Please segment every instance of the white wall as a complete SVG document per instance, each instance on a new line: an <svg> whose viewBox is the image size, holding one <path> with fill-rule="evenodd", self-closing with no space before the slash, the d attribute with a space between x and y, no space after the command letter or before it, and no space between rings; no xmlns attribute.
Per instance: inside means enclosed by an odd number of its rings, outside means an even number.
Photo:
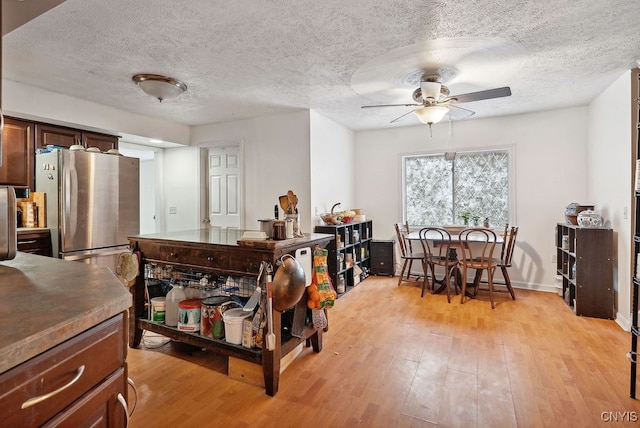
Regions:
<svg viewBox="0 0 640 428"><path fill-rule="evenodd" d="M274 205L278 204L278 197L285 194L290 188L299 197L298 205L303 232L312 232L316 206L321 213L329 210L334 202L341 202L344 209L355 207L354 184L354 133L314 111L302 111L267 117L194 127L192 131L193 141L189 148L165 149L165 210L168 231L199 227L198 211L199 189L198 147L219 142L242 141L244 149L245 195L245 229L259 229L258 219L272 218ZM176 207L176 214L168 214L169 207Z"/></svg>
<svg viewBox="0 0 640 428"><path fill-rule="evenodd" d="M358 190L353 186L358 177L354 174L355 156L355 133L312 110L310 116L311 130L311 169L310 173L311 185L311 215L315 217L315 209L318 208L318 214L329 212L333 204L340 202L340 207L336 207L336 211L358 208L355 204L355 194Z"/></svg>
<svg viewBox="0 0 640 428"><path fill-rule="evenodd" d="M588 195L590 203L596 204L596 210L600 211L607 222L607 226L613 228L614 234L615 267L614 272L617 307L617 322L628 330L631 323L631 270L632 230L630 209L633 195L632 172L635 167L632 157L632 137L631 128L634 121L632 115L631 72L627 71L588 106ZM625 208L628 212L625 218Z"/></svg>
<svg viewBox="0 0 640 428"><path fill-rule="evenodd" d="M31 120L40 120L44 122L115 134L125 133L152 138L157 138L173 143L188 145L190 137L190 130L188 126L129 112L34 87L4 79L2 79L2 106L5 115L12 115Z"/></svg>
<svg viewBox="0 0 640 428"><path fill-rule="evenodd" d="M195 228L200 227L199 216L200 172L198 155L200 146L214 143L218 141L242 141L244 146L244 160L245 228L255 230L259 229L258 219L272 218L274 205L278 204L278 197L287 193L290 188L299 198L298 204L301 215L301 226L303 231L311 231L310 184L310 163L309 110L291 113L238 121L193 127L191 147L165 150L164 170L165 210L168 214L168 207L176 207L177 214L167 215L166 230L175 230Z"/></svg>
<svg viewBox="0 0 640 428"><path fill-rule="evenodd" d="M555 224L564 221L564 209L571 202L585 202L587 194L587 160L585 151L587 143L587 107L580 107L537 113L453 122L456 150L513 147L515 155L515 185L517 189L513 222L520 226L511 278L515 286L554 292L556 264L551 261L555 251ZM422 126L356 133L355 169L356 179L356 204L362 207L373 222L374 239L395 239L394 223L402 221L401 156L406 154L444 151L448 149L449 123L444 122L433 126L433 137L429 136L428 127Z"/></svg>

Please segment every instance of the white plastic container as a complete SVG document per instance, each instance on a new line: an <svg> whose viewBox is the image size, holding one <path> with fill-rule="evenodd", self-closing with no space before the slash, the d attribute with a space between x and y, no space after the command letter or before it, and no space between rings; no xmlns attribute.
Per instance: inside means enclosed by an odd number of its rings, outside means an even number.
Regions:
<svg viewBox="0 0 640 428"><path fill-rule="evenodd" d="M225 333L225 341L229 343L239 345L242 343L243 331L243 325L244 319L252 315L252 312L248 312L241 308L233 308L225 311L222 315L224 321Z"/></svg>
<svg viewBox="0 0 640 428"><path fill-rule="evenodd" d="M166 297L165 324L168 326L177 327L178 323L178 303L181 301L186 299L186 296L183 287L179 285L175 285L169 292Z"/></svg>
<svg viewBox="0 0 640 428"><path fill-rule="evenodd" d="M151 320L157 322L165 322L166 304L166 297L155 297L151 299Z"/></svg>

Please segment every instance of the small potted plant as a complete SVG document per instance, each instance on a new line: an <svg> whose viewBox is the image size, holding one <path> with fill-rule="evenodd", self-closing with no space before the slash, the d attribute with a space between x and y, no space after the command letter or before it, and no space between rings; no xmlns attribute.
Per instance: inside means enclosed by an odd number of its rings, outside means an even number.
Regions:
<svg viewBox="0 0 640 428"><path fill-rule="evenodd" d="M465 226L469 226L469 221L472 217L472 215L471 211L467 211L464 211L460 216L463 221L463 223Z"/></svg>

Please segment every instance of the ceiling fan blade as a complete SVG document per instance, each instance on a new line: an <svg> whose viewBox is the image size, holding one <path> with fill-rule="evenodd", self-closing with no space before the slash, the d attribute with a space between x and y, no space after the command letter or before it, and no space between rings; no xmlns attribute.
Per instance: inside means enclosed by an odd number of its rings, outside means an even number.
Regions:
<svg viewBox="0 0 640 428"><path fill-rule="evenodd" d="M394 123L405 117L410 114L414 112L416 110L414 109L390 121L390 123Z"/></svg>
<svg viewBox="0 0 640 428"><path fill-rule="evenodd" d="M393 107L400 106L407 107L418 106L422 106L422 104L418 104L412 103L410 104L394 104L374 105L369 105L361 106L361 108L369 108L388 107Z"/></svg>
<svg viewBox="0 0 640 428"><path fill-rule="evenodd" d="M449 116L453 119L460 120L465 119L474 115L475 115L475 112L458 106L453 104L449 104L448 107L450 107L449 114Z"/></svg>
<svg viewBox="0 0 640 428"><path fill-rule="evenodd" d="M510 87L502 87L493 89L492 89L469 93L452 96L450 98L457 100L458 103L463 103L483 100L504 97L510 96L511 92Z"/></svg>

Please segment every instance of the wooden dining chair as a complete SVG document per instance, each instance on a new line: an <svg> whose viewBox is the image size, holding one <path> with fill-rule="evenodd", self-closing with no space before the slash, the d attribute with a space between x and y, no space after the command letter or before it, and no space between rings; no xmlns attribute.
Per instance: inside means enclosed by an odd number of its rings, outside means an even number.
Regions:
<svg viewBox="0 0 640 428"><path fill-rule="evenodd" d="M431 283L431 292L436 293L435 284L440 284L441 289L446 288L448 301L450 304L451 298L450 286L451 282L451 277L454 277L454 292L456 284L455 280L458 266L458 261L456 257L452 257L452 252L451 235L446 229L437 227L427 227L420 230L419 234L424 256L423 261L423 269L425 274L422 285L421 297L423 297L428 279L427 273L430 271ZM444 271L441 278L439 280L436 271L437 267Z"/></svg>
<svg viewBox="0 0 640 428"><path fill-rule="evenodd" d="M414 261L419 261L422 265L422 261L425 255L421 252L416 252L410 251L407 242L406 236L402 230L403 225L396 223L394 224L400 249L400 255L403 261L403 264L398 282L398 285L400 285L403 279L405 271L406 269L407 275L406 279L409 280L411 272L412 265Z"/></svg>
<svg viewBox="0 0 640 428"><path fill-rule="evenodd" d="M493 274L497 266L497 261L493 256L497 240L497 236L491 229L481 228L468 228L460 232L459 238L461 245L462 258L459 262L462 275L462 284L461 303L463 303L467 294L467 273L469 269L473 269L475 273L473 281L471 284L476 294L483 274L485 271L487 275L487 283L492 309L495 308L493 293Z"/></svg>
<svg viewBox="0 0 640 428"><path fill-rule="evenodd" d="M515 243L518 231L518 226L510 226L506 224L503 236L503 240L500 257L495 259L497 267L500 269L503 279L502 280L496 279L495 272L493 278L494 292L509 292L513 300L515 300L515 294L510 279L508 270L512 265L512 260ZM487 284L487 280L481 280L479 288ZM500 285L505 287L496 288L495 285ZM476 289L473 294L477 294L478 289Z"/></svg>
<svg viewBox="0 0 640 428"><path fill-rule="evenodd" d="M519 226L510 226L507 224L505 228L504 240L503 243L500 257L497 261L497 267L500 268L504 281L496 281L494 277L493 285L497 284L504 285L514 301L515 299L515 294L511 284L510 278L507 270L512 266L512 258ZM504 289L500 290L504 292Z"/></svg>
<svg viewBox="0 0 640 428"><path fill-rule="evenodd" d="M409 222L405 220L405 223L401 225L401 229L404 234L405 237L409 235L411 231L410 229ZM413 247L412 240L406 239L405 238L406 245L409 252L413 252Z"/></svg>

